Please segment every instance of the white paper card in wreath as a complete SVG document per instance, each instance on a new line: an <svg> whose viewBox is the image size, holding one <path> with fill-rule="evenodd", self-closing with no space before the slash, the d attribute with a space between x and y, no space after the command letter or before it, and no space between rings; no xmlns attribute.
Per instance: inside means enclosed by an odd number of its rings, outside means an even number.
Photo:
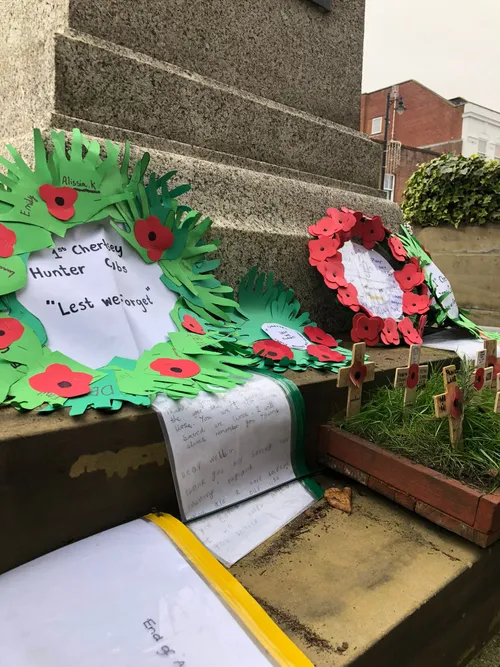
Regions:
<svg viewBox="0 0 500 667"><path fill-rule="evenodd" d="M251 637L210 587L158 526L140 519L67 546L0 576L0 628L1 664L10 667L193 667L216 665L220 667L265 667L272 664L265 652Z"/></svg>
<svg viewBox="0 0 500 667"><path fill-rule="evenodd" d="M153 405L159 414L170 456L180 508L184 520L190 520L230 506L279 486L295 478L292 462L292 450L295 445L291 409L287 394L276 380L262 375L256 375L244 384L220 395L201 392L197 397L175 401L165 396L158 396Z"/></svg>
<svg viewBox="0 0 500 667"><path fill-rule="evenodd" d="M135 359L156 343L167 341L168 333L177 330L169 314L179 297L160 282L162 272L157 263L147 264L131 246L109 225L89 224L75 227L63 238L54 236L55 248L32 253L28 261L28 285L17 293L18 300L43 323L47 332L49 348L63 353L79 362L95 368L105 365L116 355Z"/></svg>
<svg viewBox="0 0 500 667"><path fill-rule="evenodd" d="M444 294L449 293L441 302L443 309L446 310L450 318L455 319L459 317L459 309L450 283L446 277L436 265L432 262L423 268L427 280L430 280L438 297L441 299ZM435 299L432 299L431 305L435 305Z"/></svg>
<svg viewBox="0 0 500 667"><path fill-rule="evenodd" d="M348 241L340 250L346 281L353 284L358 292L358 302L374 316L385 318L392 318L399 322L403 316L403 292L394 277L394 269L381 255L374 250L369 250L358 244Z"/></svg>
<svg viewBox="0 0 500 667"><path fill-rule="evenodd" d="M290 348L300 350L305 350L312 343L299 332L293 329L277 323L264 323L261 327L266 334L272 339L289 347Z"/></svg>

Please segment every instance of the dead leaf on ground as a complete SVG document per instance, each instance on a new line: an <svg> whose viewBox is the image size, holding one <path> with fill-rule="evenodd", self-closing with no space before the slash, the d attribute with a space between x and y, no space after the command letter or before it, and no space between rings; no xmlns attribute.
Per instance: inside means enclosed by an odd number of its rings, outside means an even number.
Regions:
<svg viewBox="0 0 500 667"><path fill-rule="evenodd" d="M331 506L348 514L351 514L352 508L352 491L350 487L346 487L342 489L332 487L324 491L324 497Z"/></svg>

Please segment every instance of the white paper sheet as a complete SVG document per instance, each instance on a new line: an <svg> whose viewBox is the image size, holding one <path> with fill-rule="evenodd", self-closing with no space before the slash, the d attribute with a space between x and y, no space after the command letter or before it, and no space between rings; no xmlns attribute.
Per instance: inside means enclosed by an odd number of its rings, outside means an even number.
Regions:
<svg viewBox="0 0 500 667"><path fill-rule="evenodd" d="M179 297L160 282L162 271L156 263L146 264L134 249L108 225L87 224L70 229L65 238L54 236L56 248L32 253L28 261L28 285L18 293L18 300L42 321L47 331L49 347L93 368L105 365L116 355L135 359L155 344L166 340L169 332L177 330L169 314Z"/></svg>
<svg viewBox="0 0 500 667"><path fill-rule="evenodd" d="M137 520L73 544L0 576L0 632L1 664L7 667L208 667L262 667L274 664L249 636L220 600L158 527L143 520Z"/></svg>
<svg viewBox="0 0 500 667"><path fill-rule="evenodd" d="M207 517L190 522L189 527L203 544L228 568L249 553L314 503L316 499L310 491L299 481L293 481L279 488Z"/></svg>
<svg viewBox="0 0 500 667"><path fill-rule="evenodd" d="M299 332L289 327L275 323L264 323L261 327L266 334L274 340L288 346L293 349L306 350L311 343L308 339Z"/></svg>
<svg viewBox="0 0 500 667"><path fill-rule="evenodd" d="M447 278L432 261L430 264L424 267L424 273L427 279L430 279L436 292L437 296L441 298L445 293L449 292L448 296L442 301L442 306L448 311L450 318L458 318L459 314L459 311L451 285ZM435 303L435 299L432 299L432 303Z"/></svg>
<svg viewBox="0 0 500 667"><path fill-rule="evenodd" d="M463 330L457 329L446 329L423 337L423 345L428 347L453 351L462 358L464 356L471 361L475 361L478 352L484 349L483 341L479 339L465 336ZM497 355L500 355L500 350L497 344Z"/></svg>
<svg viewBox="0 0 500 667"><path fill-rule="evenodd" d="M386 318L391 317L398 321L403 317L402 303L403 293L393 274L394 270L382 256L374 250L369 250L358 244L347 241L340 250L344 267L345 279L357 288L359 303L366 308L375 316Z"/></svg>
<svg viewBox="0 0 500 667"><path fill-rule="evenodd" d="M202 392L198 397L176 401L160 395L154 402L154 407L158 411L170 453L170 459L176 483L178 499L183 519L190 520L229 506L283 484L295 478L291 460L293 441L291 409L287 395L276 380L255 374L247 383L221 395L212 395Z"/></svg>

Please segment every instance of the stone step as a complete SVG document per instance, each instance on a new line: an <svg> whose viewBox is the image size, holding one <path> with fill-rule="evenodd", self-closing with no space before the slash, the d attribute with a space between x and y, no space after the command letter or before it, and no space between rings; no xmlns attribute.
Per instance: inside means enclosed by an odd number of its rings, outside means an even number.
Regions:
<svg viewBox="0 0 500 667"><path fill-rule="evenodd" d="M128 406L113 414L92 410L77 418L71 418L64 410L42 415L33 412L19 413L9 407L0 408L0 533L3 537L0 553L0 573L69 543L149 513L154 508L178 515L173 479L157 414L152 410ZM310 465L316 467L316 445L319 426L325 423L345 405L346 389L336 389L336 375L311 370L301 373L288 371L286 375L298 386L304 398L306 411L306 454ZM386 383L394 377L394 367L406 364L408 350L404 348L390 350L373 348L369 355L378 367L376 384ZM424 362L442 363L451 359L449 352L424 348L422 354Z"/></svg>
<svg viewBox="0 0 500 667"><path fill-rule="evenodd" d="M384 199L337 187L328 187L315 183L249 169L178 153L168 152L132 143L132 158L139 158L146 149L151 155L150 169L159 174L178 169L177 182L192 184L192 191L183 196L182 201L211 217L214 223L211 236L222 240L217 254L222 260L218 275L221 280L234 287L251 267L257 265L264 271L271 271L289 287L295 290L297 296L320 326L336 331L349 329L351 313L339 306L332 294L325 286L319 273L309 265L307 243L309 239L307 228L322 217L328 206L344 206L382 216L387 226L397 230L402 219L399 207ZM76 119L66 120L61 125L75 124L84 130L91 130L102 142L102 137L121 140L127 133L122 129L117 136L115 128L94 125L90 127ZM56 116L55 121L64 119Z"/></svg>
<svg viewBox="0 0 500 667"><path fill-rule="evenodd" d="M375 188L379 186L381 147L357 131L256 95L184 70L179 67L81 33L56 35L56 73L55 112L70 116L176 141L288 168Z"/></svg>
<svg viewBox="0 0 500 667"><path fill-rule="evenodd" d="M255 2L212 0L208 2L187 2L183 0L120 0L70 0L68 21L71 28L132 49L137 52L176 65L235 87L342 124L357 130L359 126L364 13L364 0L333 3L333 11L327 12L310 0L259 0Z"/></svg>

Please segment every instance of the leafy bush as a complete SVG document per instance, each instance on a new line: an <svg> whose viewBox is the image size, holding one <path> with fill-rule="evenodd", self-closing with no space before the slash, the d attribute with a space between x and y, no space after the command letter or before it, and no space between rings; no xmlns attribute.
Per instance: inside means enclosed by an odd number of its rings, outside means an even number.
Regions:
<svg viewBox="0 0 500 667"><path fill-rule="evenodd" d="M421 165L407 182L402 207L405 218L411 223L423 226L434 226L450 224L457 228L460 224L479 225L500 221L500 162L478 156L466 157L459 155L447 154Z"/></svg>

